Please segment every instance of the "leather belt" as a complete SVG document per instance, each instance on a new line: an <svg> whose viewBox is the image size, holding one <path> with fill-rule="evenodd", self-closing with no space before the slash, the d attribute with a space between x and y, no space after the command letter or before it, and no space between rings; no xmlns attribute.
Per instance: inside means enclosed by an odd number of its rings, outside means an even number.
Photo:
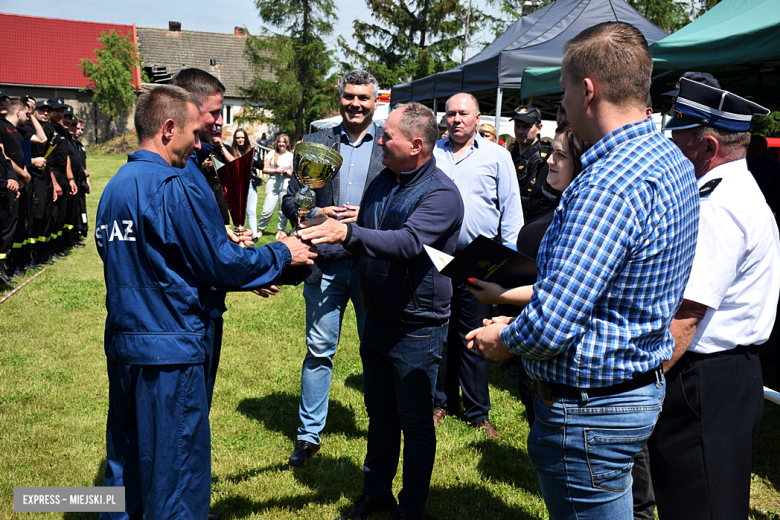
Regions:
<svg viewBox="0 0 780 520"><path fill-rule="evenodd" d="M623 393L643 387L655 382L664 377L660 367L658 367L617 384L603 387L585 388L580 388L558 383L549 383L537 380L534 381L537 394L544 400L548 401L555 397L562 398L572 398L581 399L583 390L590 397L599 397Z"/></svg>

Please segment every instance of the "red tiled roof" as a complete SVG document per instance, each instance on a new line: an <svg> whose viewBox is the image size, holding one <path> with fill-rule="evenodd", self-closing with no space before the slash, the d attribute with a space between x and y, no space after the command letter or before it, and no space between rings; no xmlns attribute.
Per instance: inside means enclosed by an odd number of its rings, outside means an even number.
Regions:
<svg viewBox="0 0 780 520"><path fill-rule="evenodd" d="M88 85L88 81L82 74L80 63L81 58L95 59L94 50L100 46L97 41L102 32L108 32L112 29L119 34L129 34L137 46L135 25L126 25L78 21L8 14L0 13L0 49L2 49L2 65L0 69L0 84L38 85L43 86L80 88ZM140 89L140 68L136 67L134 75L134 88ZM24 35L30 35L31 28L39 37L34 39Z"/></svg>

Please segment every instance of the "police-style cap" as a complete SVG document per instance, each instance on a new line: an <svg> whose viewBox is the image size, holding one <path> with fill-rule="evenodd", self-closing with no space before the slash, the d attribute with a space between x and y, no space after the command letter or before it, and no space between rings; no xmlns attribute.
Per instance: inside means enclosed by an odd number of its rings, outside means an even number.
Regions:
<svg viewBox="0 0 780 520"><path fill-rule="evenodd" d="M511 119L514 120L518 120L527 123L535 123L541 121L541 114L538 108L532 105L523 105L515 109L514 114Z"/></svg>
<svg viewBox="0 0 780 520"><path fill-rule="evenodd" d="M680 77L675 85L675 90L670 91L663 94L665 96L670 96L675 97L679 95L680 81L684 78L711 86L711 87L720 88L720 85L717 79L709 73L697 72L686 72Z"/></svg>
<svg viewBox="0 0 780 520"><path fill-rule="evenodd" d="M64 115L74 115L73 109L72 106L68 105L64 105L65 108Z"/></svg>
<svg viewBox="0 0 780 520"><path fill-rule="evenodd" d="M8 98L9 97L1 88L0 90L0 99L4 98Z"/></svg>
<svg viewBox="0 0 780 520"><path fill-rule="evenodd" d="M50 98L48 101L49 105L53 110L66 107L67 106L64 102L64 98Z"/></svg>
<svg viewBox="0 0 780 520"><path fill-rule="evenodd" d="M762 106L727 91L694 81L686 79L680 79L680 91L672 112L673 117L666 126L664 130L678 130L692 128L705 125L728 131L737 132L749 131L753 114L767 115L771 112Z"/></svg>
<svg viewBox="0 0 780 520"><path fill-rule="evenodd" d="M447 127L446 120L446 116L442 116L441 120L439 121L438 126L440 128L445 128Z"/></svg>
<svg viewBox="0 0 780 520"><path fill-rule="evenodd" d="M38 109L45 107L47 108L51 108L51 103L50 105L49 100L39 100L41 101L36 101L35 108Z"/></svg>

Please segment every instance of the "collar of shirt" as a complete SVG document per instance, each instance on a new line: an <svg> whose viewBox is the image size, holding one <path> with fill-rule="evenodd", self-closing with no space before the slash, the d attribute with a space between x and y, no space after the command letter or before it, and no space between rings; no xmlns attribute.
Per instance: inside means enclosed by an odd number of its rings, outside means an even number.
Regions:
<svg viewBox="0 0 780 520"><path fill-rule="evenodd" d="M587 151L581 156L582 169L585 170L593 164L604 157L621 144L637 137L657 132L651 117L642 121L625 125L607 134Z"/></svg>
<svg viewBox="0 0 780 520"><path fill-rule="evenodd" d="M483 138L478 131L469 148L460 158L455 161L456 164L462 161L472 154L475 149L480 149L480 142ZM449 153L454 155L453 148L453 144L449 136L446 136L444 144L444 149Z"/></svg>
<svg viewBox="0 0 780 520"><path fill-rule="evenodd" d="M340 140L342 144L349 144L354 147L358 147L367 141L372 141L375 137L376 129L375 123L372 121L363 137L356 143L352 143L344 127L343 123L339 125L340 133Z"/></svg>

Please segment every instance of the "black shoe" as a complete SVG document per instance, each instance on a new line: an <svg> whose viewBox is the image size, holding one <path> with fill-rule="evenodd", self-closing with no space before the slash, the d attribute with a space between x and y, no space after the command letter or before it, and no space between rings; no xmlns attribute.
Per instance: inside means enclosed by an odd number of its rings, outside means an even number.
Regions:
<svg viewBox="0 0 780 520"><path fill-rule="evenodd" d="M10 286L16 285L18 283L14 281L9 277L9 276L2 272L0 272L0 283Z"/></svg>
<svg viewBox="0 0 780 520"><path fill-rule="evenodd" d="M298 440L296 444L296 448L289 460L289 464L294 467L299 467L307 460L314 456L319 451L320 447L319 445L303 440Z"/></svg>
<svg viewBox="0 0 780 520"><path fill-rule="evenodd" d="M86 245L82 243L78 242L73 245L74 248L82 248L86 247Z"/></svg>
<svg viewBox="0 0 780 520"><path fill-rule="evenodd" d="M214 514L209 514L208 516L208 520L220 520L220 518L218 515Z"/></svg>
<svg viewBox="0 0 780 520"><path fill-rule="evenodd" d="M384 498L377 498L371 497L364 493L362 493L351 512L345 515L336 520L341 520L364 519L371 515L378 513L385 513L392 514L395 512L397 505L395 498L391 495Z"/></svg>

